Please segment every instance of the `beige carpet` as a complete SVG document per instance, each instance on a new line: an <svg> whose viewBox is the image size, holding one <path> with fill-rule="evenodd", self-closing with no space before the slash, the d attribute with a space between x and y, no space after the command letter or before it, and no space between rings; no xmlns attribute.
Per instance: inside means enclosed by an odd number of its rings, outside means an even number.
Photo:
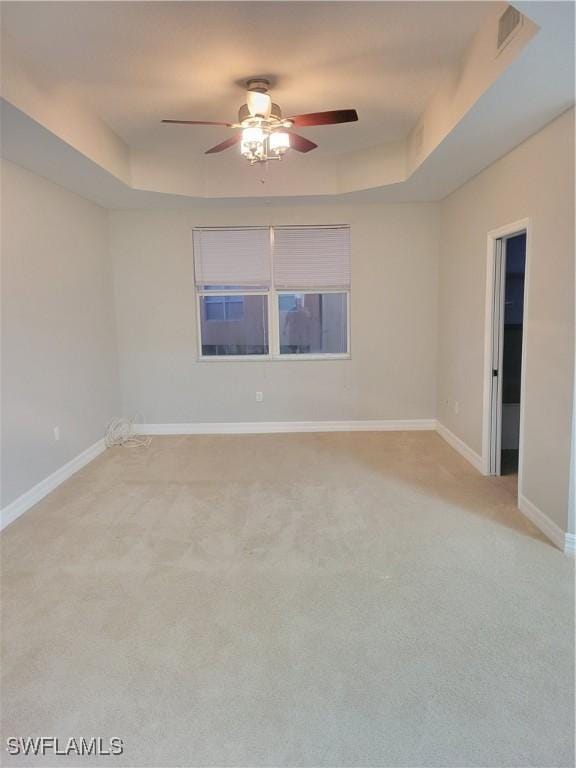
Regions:
<svg viewBox="0 0 576 768"><path fill-rule="evenodd" d="M4 765L199 766L516 766L561 767L573 765L573 578L571 562L538 533L516 510L511 486L497 478L483 478L434 433L361 433L347 434L155 438L149 449L110 449L6 530L3 536L3 736L120 737L124 743L123 757L29 759L4 755Z"/></svg>

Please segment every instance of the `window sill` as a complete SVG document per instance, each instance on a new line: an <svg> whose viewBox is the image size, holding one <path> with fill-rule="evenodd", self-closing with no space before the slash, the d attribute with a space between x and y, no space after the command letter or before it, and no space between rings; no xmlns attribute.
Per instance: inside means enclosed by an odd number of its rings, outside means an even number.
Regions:
<svg viewBox="0 0 576 768"><path fill-rule="evenodd" d="M316 361L351 360L351 354L285 354L283 355L242 355L236 356L232 355L228 356L197 356L196 361L200 363L215 363L238 362L271 362L294 361Z"/></svg>

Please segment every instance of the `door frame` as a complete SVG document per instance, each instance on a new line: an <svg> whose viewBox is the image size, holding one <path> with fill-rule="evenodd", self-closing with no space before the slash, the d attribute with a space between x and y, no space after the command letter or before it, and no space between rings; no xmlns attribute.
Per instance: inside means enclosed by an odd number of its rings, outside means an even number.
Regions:
<svg viewBox="0 0 576 768"><path fill-rule="evenodd" d="M526 233L522 346L521 363L519 452L518 481L518 496L522 495L524 455L525 389L526 375L527 324L531 259L531 246L532 240L531 219L525 218L489 231L487 237L486 286L483 400L482 459L482 472L486 475L493 474L490 456L495 419L494 407L501 409L501 379L502 371L500 347L500 362L498 373L500 391L499 402L493 404L493 360L495 341L495 315L494 308L496 284L496 267L498 259L498 249L502 249L502 241L517 234ZM501 418L497 418L496 423L499 427L501 439ZM502 259L502 267L505 274L505 259ZM502 301L504 291L500 291ZM504 327L502 322L499 331ZM498 437L497 445L501 444Z"/></svg>

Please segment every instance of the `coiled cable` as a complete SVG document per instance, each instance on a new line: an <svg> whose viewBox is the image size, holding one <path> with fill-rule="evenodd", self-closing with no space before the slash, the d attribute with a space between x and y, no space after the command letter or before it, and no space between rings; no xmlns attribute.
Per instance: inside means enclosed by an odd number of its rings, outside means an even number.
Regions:
<svg viewBox="0 0 576 768"><path fill-rule="evenodd" d="M106 447L120 446L131 447L145 447L151 444L151 437L147 436L140 436L135 434L133 425L131 421L125 418L117 418L112 421L106 429L105 438Z"/></svg>

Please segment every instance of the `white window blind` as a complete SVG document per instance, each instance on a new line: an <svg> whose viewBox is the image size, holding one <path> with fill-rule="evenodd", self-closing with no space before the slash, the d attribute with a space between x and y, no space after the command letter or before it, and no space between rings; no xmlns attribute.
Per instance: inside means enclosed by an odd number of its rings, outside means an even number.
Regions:
<svg viewBox="0 0 576 768"><path fill-rule="evenodd" d="M349 288L351 278L350 255L350 227L278 227L274 229L274 279L276 289Z"/></svg>
<svg viewBox="0 0 576 768"><path fill-rule="evenodd" d="M224 229L194 229L194 248L195 280L197 286L240 286L269 288L271 280L270 253L270 230L266 228L228 228Z"/></svg>

